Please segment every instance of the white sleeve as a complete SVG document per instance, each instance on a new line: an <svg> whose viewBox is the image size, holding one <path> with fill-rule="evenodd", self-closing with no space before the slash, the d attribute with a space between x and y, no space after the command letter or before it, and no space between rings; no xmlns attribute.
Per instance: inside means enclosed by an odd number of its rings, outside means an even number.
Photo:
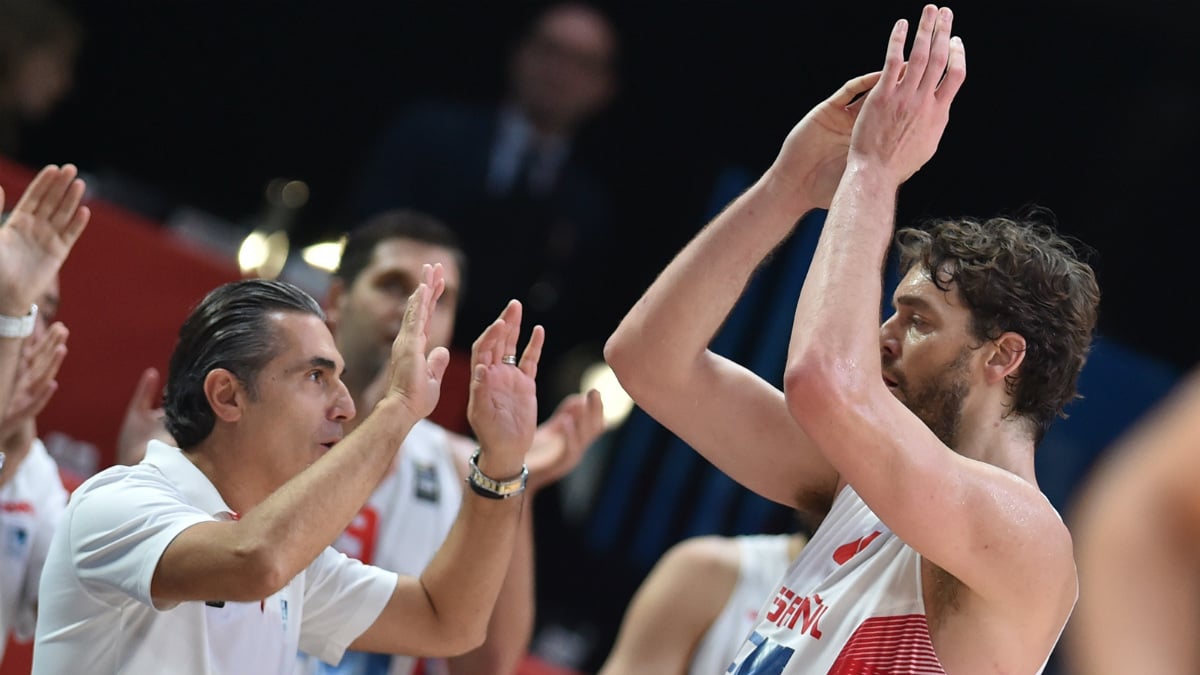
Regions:
<svg viewBox="0 0 1200 675"><path fill-rule="evenodd" d="M329 547L306 569L303 612L299 644L300 650L330 664L338 665L347 647L373 624L390 599L396 587L398 578L396 573L361 563Z"/></svg>
<svg viewBox="0 0 1200 675"><path fill-rule="evenodd" d="M46 559L50 542L66 505L67 493L63 486L56 462L40 447L40 441L35 441L35 447L25 461L36 462L36 484L41 490L35 495L36 503L35 507L36 521L32 535L29 561L24 580L13 628L14 633L18 640L27 641L33 638L36 621L37 595L40 578Z"/></svg>
<svg viewBox="0 0 1200 675"><path fill-rule="evenodd" d="M85 495L76 493L70 515L61 526L66 528L75 572L86 590L99 599L110 598L110 602L120 602L122 596L132 598L150 607L166 610L175 604L155 607L150 594L152 578L161 555L174 538L187 528L202 522L215 521L214 517L187 503L181 493L165 479L143 471L135 474L121 473L87 486Z"/></svg>

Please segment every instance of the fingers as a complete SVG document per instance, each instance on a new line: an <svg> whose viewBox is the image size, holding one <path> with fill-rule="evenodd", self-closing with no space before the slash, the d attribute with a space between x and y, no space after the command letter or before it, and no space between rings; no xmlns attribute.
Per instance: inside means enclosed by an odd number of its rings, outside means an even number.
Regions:
<svg viewBox="0 0 1200 675"><path fill-rule="evenodd" d="M904 46L907 38L908 24L905 19L899 19L894 26L889 41L880 80L890 86L895 86L900 80L905 68L904 53Z"/></svg>
<svg viewBox="0 0 1200 675"><path fill-rule="evenodd" d="M160 375L156 368L151 367L144 370L137 383L134 394L131 399L129 408L147 411L152 411L158 407L161 395L160 384Z"/></svg>
<svg viewBox="0 0 1200 675"><path fill-rule="evenodd" d="M91 212L89 207L85 206L80 206L75 212L63 233L65 239L69 246L74 244L74 243L82 233L90 219Z"/></svg>
<svg viewBox="0 0 1200 675"><path fill-rule="evenodd" d="M919 92L927 95L935 90L945 73L950 50L950 39L953 20L953 13L948 7L942 7L937 13L933 31L927 65L918 87Z"/></svg>
<svg viewBox="0 0 1200 675"><path fill-rule="evenodd" d="M531 378L536 378L536 376L544 342L545 334L544 328L539 325L533 328L529 342L528 342L519 362L520 369Z"/></svg>
<svg viewBox="0 0 1200 675"><path fill-rule="evenodd" d="M503 348L503 337L507 327L503 318L498 318L486 328L472 344L472 366L488 366L499 363L503 354L499 353Z"/></svg>
<svg viewBox="0 0 1200 675"><path fill-rule="evenodd" d="M831 97L830 101L835 107L845 108L858 104L869 90L874 87L882 75L881 70L856 77L848 81Z"/></svg>
<svg viewBox="0 0 1200 675"><path fill-rule="evenodd" d="M430 353L427 362L431 376L440 385L442 383L444 374L448 366L450 358L449 350L442 346L437 346Z"/></svg>
<svg viewBox="0 0 1200 675"><path fill-rule="evenodd" d="M945 75L937 89L936 96L938 100L947 103L953 100L965 80L966 74L966 65L965 48L961 39L956 36L950 39L948 62Z"/></svg>
<svg viewBox="0 0 1200 675"><path fill-rule="evenodd" d="M415 342L421 353L424 354L426 328L432 315L435 289L435 274L433 266L427 264L422 266L422 281L409 297L405 307L405 312L401 331L397 335L396 342L411 340Z"/></svg>
<svg viewBox="0 0 1200 675"><path fill-rule="evenodd" d="M908 60L908 65L905 75L900 81L905 90L911 92L916 90L922 81L929 63L933 34L939 18L939 11L935 5L927 4L923 9ZM892 46L889 44L889 55Z"/></svg>
<svg viewBox="0 0 1200 675"><path fill-rule="evenodd" d="M508 355L516 355L520 331L523 308L520 302L514 299L509 301L500 317L504 320L507 329L503 334L503 342L501 346L501 357Z"/></svg>
<svg viewBox="0 0 1200 675"><path fill-rule="evenodd" d="M67 164L49 173L50 178L47 182L44 191L39 199L38 207L35 212L38 217L59 224L59 214L65 198L72 187L77 175L77 168L73 165ZM82 181L79 181L80 189L79 197L82 198Z"/></svg>
<svg viewBox="0 0 1200 675"><path fill-rule="evenodd" d="M25 211L36 215L39 211L48 191L60 174L60 169L55 165L47 165L41 169L28 186L14 207L13 211Z"/></svg>

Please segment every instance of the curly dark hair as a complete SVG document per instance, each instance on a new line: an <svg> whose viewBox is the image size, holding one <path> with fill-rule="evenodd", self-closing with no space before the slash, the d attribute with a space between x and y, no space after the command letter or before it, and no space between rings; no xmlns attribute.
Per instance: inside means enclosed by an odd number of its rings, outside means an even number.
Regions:
<svg viewBox="0 0 1200 675"><path fill-rule="evenodd" d="M269 280L249 279L225 284L211 291L191 313L180 328L179 339L170 360L164 398L165 426L181 449L190 449L208 437L215 425L215 415L204 392L204 381L210 371L220 367L229 370L244 384L252 398L257 396L256 379L261 369L280 352L280 342L275 325L269 318L272 312L288 312L314 315L325 321L325 315L315 300L304 291L289 283Z"/></svg>
<svg viewBox="0 0 1200 675"><path fill-rule="evenodd" d="M1043 209L1029 209L1019 218L997 217L983 221L967 218L937 220L920 228L899 229L896 239L902 271L906 272L916 264L929 271L936 286L945 292L956 285L972 315L971 330L981 342L995 339L1008 330L1025 337L1026 351L1021 367L1007 381L1008 392L1014 397L1012 413L1030 420L1036 426L1035 441L1039 443L1056 417L1066 417L1065 406L1078 397L1077 380L1089 352L1098 313L1099 290L1093 270L1080 256L1087 250L1057 233L1051 214Z"/></svg>

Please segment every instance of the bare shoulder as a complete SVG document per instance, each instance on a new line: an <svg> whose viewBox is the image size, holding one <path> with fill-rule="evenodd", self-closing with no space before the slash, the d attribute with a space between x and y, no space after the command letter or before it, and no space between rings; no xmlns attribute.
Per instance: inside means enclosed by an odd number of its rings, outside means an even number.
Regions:
<svg viewBox="0 0 1200 675"><path fill-rule="evenodd" d="M740 569L740 552L737 538L714 536L701 536L685 540L673 546L664 556L660 565L673 572L689 574L712 583L728 579L731 585L736 582Z"/></svg>

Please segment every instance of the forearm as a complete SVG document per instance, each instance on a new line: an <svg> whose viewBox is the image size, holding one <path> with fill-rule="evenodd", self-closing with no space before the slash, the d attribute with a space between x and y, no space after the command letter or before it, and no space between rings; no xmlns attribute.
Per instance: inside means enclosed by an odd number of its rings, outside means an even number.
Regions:
<svg viewBox="0 0 1200 675"><path fill-rule="evenodd" d="M806 277L796 308L789 354L789 369L831 365L825 356L826 351L869 368L879 364L879 310L881 299L881 268L891 240L895 214L895 199L899 185L895 179L873 167L851 160L836 193L818 246ZM860 374L863 370L855 368L851 374Z"/></svg>
<svg viewBox="0 0 1200 675"><path fill-rule="evenodd" d="M799 197L768 172L707 225L666 268L626 316L607 343L606 355L623 380L640 374L663 376L673 367L682 367L706 348L738 299L751 276L766 257L790 234L798 220L812 207L811 202ZM652 372L641 366L653 364Z"/></svg>
<svg viewBox="0 0 1200 675"><path fill-rule="evenodd" d="M318 460L242 517L238 525L243 528L243 536L261 542L269 542L284 579L289 579L304 568L345 529L364 504L393 460L398 449L417 419L406 407L393 401L383 401L359 427Z"/></svg>
<svg viewBox="0 0 1200 675"><path fill-rule="evenodd" d="M458 517L438 552L419 577L437 624L447 633L464 633L480 636L475 645L483 644L498 596L512 565L524 503L524 495L501 500L482 497L467 489Z"/></svg>
<svg viewBox="0 0 1200 675"><path fill-rule="evenodd" d="M534 578L534 546L532 493L527 493L526 502L522 510L511 561L488 625L486 639L480 647L448 662L451 675L471 675L477 673L504 675L515 671L528 648L533 631L535 599Z"/></svg>
<svg viewBox="0 0 1200 675"><path fill-rule="evenodd" d="M10 338L0 337L0 419L4 416L16 385L16 376L20 359L22 338Z"/></svg>

